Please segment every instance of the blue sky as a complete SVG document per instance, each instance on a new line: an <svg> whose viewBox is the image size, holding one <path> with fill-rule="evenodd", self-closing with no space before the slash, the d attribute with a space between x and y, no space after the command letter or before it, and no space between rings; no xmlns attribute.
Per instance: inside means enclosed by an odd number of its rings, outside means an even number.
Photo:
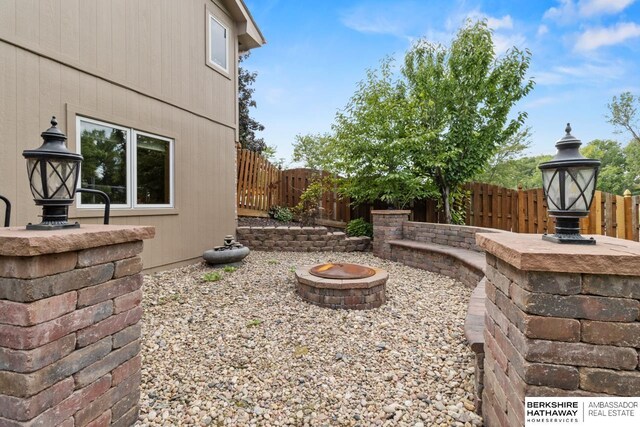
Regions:
<svg viewBox="0 0 640 427"><path fill-rule="evenodd" d="M533 54L529 75L537 82L534 90L516 106L516 110L528 112L527 124L533 131L532 144L528 154L554 153L554 142L563 135L566 122L571 122L575 136L585 143L596 138L612 138L624 143L630 138L625 134L615 134L612 126L606 122L607 104L613 96L625 91L640 95L640 0L475 0L353 0L244 0L267 40L266 46L254 50L243 66L258 73L254 97L258 106L251 114L267 128L261 134L268 144L277 148L278 156L290 162L295 134L329 132L336 112L344 107L368 68L375 68L386 54L401 59L414 40L422 38L447 45L467 18L486 18L494 31L494 43L499 54L512 46L529 49Z"/></svg>

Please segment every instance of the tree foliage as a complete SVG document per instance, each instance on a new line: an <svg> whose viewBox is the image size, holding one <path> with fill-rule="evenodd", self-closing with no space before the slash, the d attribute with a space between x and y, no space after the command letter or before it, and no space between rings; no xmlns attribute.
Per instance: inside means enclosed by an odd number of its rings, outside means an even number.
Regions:
<svg viewBox="0 0 640 427"><path fill-rule="evenodd" d="M625 153L619 142L612 140L601 140L597 139L590 142L581 148L581 153L586 157L600 160L601 164L598 176L597 187L599 190L615 194L622 195L625 190L633 186L629 179L626 162Z"/></svg>
<svg viewBox="0 0 640 427"><path fill-rule="evenodd" d="M632 142L623 147L619 142L612 140L602 140L596 139L583 146L580 151L585 157L597 159L601 161L597 185L598 190L614 194L621 195L628 189L634 193L640 192L640 144ZM477 176L476 180L515 189L519 184L525 189L542 187L541 173L537 166L542 162L551 160L552 155L541 155L509 159L499 162L493 167L493 171L484 173Z"/></svg>
<svg viewBox="0 0 640 427"><path fill-rule="evenodd" d="M382 200L397 208L404 208L411 200L425 195L428 190L425 178L416 173L413 161L408 152L408 103L404 83L394 78L391 59L387 58L382 61L380 71L369 70L366 79L358 84L357 90L344 110L337 113L334 128L335 134L324 162L345 177L342 186L343 191L358 202L372 202L376 200Z"/></svg>
<svg viewBox="0 0 640 427"><path fill-rule="evenodd" d="M495 182L499 181L508 182L512 180L508 173L512 172L509 166L517 159L521 158L524 151L530 147L531 129L528 127L518 131L502 145L498 147L496 152L489 161L486 168L479 173L474 179L481 182ZM511 187L511 185L498 184L507 187Z"/></svg>
<svg viewBox="0 0 640 427"><path fill-rule="evenodd" d="M242 147L256 152L261 153L267 146L263 138L258 138L255 132L264 131L264 126L250 116L250 109L256 107L256 103L252 96L255 90L252 86L255 82L257 76L257 72L250 72L243 67L238 66L238 92L239 114L239 141ZM249 53L239 57L240 64L249 57Z"/></svg>
<svg viewBox="0 0 640 427"><path fill-rule="evenodd" d="M483 170L498 148L508 143L521 128L527 113L519 112L510 120L509 115L514 104L529 93L533 86L533 80L526 81L525 76L530 63L530 53L513 48L500 58L495 55L491 32L485 21L473 23L469 22L458 33L450 48L419 41L407 54L403 70L409 94L411 149L416 168L420 174L430 178L437 188L443 203L447 222L451 220L450 204L457 188Z"/></svg>
<svg viewBox="0 0 640 427"><path fill-rule="evenodd" d="M307 166L326 169L345 177L341 190L357 202L383 200L400 209L415 198L440 195L449 223L452 218L451 205L461 185L485 169L492 156L503 146L503 156L512 157L529 134L522 127L526 114L521 112L510 118L511 107L532 89L533 81L524 79L530 60L530 53L513 48L500 58L495 56L491 32L484 21L474 23L468 21L448 48L420 40L407 52L403 66L396 72L392 58L384 58L379 69L369 71L344 109L337 114L332 134L298 137L294 158L305 161Z"/></svg>
<svg viewBox="0 0 640 427"><path fill-rule="evenodd" d="M320 134L296 135L293 145L293 150L292 161L302 163L303 167L317 170L326 169L332 166L330 164L333 135L328 133Z"/></svg>
<svg viewBox="0 0 640 427"><path fill-rule="evenodd" d="M116 128L110 129L108 134L106 128L83 130L81 136L81 147L84 160L82 166L82 187L101 190L108 194L113 204L127 203L127 169L126 156L127 136L125 131ZM100 199L91 194L81 194L83 203L100 203Z"/></svg>
<svg viewBox="0 0 640 427"><path fill-rule="evenodd" d="M618 129L618 133L625 131L630 133L634 141L640 143L640 119L638 116L638 106L640 106L640 99L629 92L624 92L618 97L614 96L610 104L607 105L609 109L610 113L607 117L608 121Z"/></svg>
<svg viewBox="0 0 640 427"><path fill-rule="evenodd" d="M542 180L540 171L537 166L543 162L551 160L552 155L538 155L536 156L526 156L507 159L493 164L487 171L478 175L473 179L476 181L493 184L512 189L516 189L520 186L525 189L538 188L542 188Z"/></svg>

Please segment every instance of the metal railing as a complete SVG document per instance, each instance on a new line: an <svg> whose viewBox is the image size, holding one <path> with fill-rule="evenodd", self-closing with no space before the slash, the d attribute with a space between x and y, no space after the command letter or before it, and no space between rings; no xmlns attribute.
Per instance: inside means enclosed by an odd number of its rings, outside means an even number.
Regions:
<svg viewBox="0 0 640 427"><path fill-rule="evenodd" d="M78 193L85 193L97 195L101 197L104 201L105 208L104 219L104 224L109 224L110 216L110 198L106 193L99 190L82 188L79 188L75 191Z"/></svg>
<svg viewBox="0 0 640 427"><path fill-rule="evenodd" d="M0 196L0 200L4 201L6 207L5 208L5 212L4 227L9 227L10 223L11 209L11 204L9 200L5 197L1 195Z"/></svg>

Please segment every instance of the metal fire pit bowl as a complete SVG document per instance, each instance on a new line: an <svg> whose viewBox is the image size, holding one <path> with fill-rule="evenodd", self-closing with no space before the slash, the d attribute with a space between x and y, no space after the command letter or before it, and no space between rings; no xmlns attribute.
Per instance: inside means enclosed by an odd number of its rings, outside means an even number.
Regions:
<svg viewBox="0 0 640 427"><path fill-rule="evenodd" d="M370 277L376 274L375 270L369 267L355 264L343 263L327 263L325 264L317 265L309 270L310 274L319 277L330 279L360 279Z"/></svg>

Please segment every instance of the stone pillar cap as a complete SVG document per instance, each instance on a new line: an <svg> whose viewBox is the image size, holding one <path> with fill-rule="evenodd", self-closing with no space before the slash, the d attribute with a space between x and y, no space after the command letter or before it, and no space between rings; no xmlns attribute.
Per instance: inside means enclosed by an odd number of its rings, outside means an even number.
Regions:
<svg viewBox="0 0 640 427"><path fill-rule="evenodd" d="M47 254L68 252L153 238L155 234L155 226L112 225L84 224L80 228L59 230L27 230L23 227L0 228L0 256L37 256Z"/></svg>
<svg viewBox="0 0 640 427"><path fill-rule="evenodd" d="M632 275L637 276L640 269L640 243L606 236L593 236L597 241L596 245L581 245L559 244L542 240L541 234L522 234L507 232L503 233L476 233L476 243L487 252L521 270L534 271L619 275Z"/></svg>

